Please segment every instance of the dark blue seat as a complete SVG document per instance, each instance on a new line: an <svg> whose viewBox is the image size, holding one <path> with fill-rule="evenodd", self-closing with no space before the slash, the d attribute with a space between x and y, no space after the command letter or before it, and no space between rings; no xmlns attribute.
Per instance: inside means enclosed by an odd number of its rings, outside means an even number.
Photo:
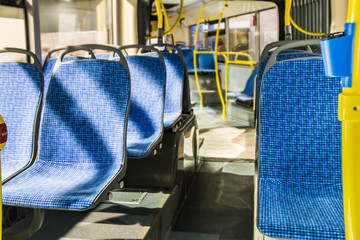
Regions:
<svg viewBox="0 0 360 240"><path fill-rule="evenodd" d="M323 64L321 57L310 57L277 62L265 72L262 82L260 100L259 130L260 142L257 150L259 155L258 229L265 235L276 238L299 239L345 239L342 192L341 141L341 123L337 118L337 98L341 90L339 78L330 78L325 76Z"/></svg>
<svg viewBox="0 0 360 240"><path fill-rule="evenodd" d="M203 73L215 73L215 55L210 53L199 53L201 54L197 54L198 66L198 67L197 71Z"/></svg>
<svg viewBox="0 0 360 240"><path fill-rule="evenodd" d="M184 57L187 68L188 73L193 74L194 72L194 51L191 49L183 49L181 50Z"/></svg>
<svg viewBox="0 0 360 240"><path fill-rule="evenodd" d="M124 176L126 161L126 125L128 113L130 86L129 75L126 64L122 62L87 59L82 59L59 65L55 70L51 78L44 108L40 131L39 150L38 158L32 166L5 184L3 188L3 204L27 207L72 210L84 210L94 207L103 197ZM72 47L67 51L75 51L76 48Z"/></svg>
<svg viewBox="0 0 360 240"><path fill-rule="evenodd" d="M172 53L162 53L165 62L166 70L166 89L164 111L164 128L171 127L180 117L182 112L183 98L183 92L184 78L185 68L183 60L178 54Z"/></svg>
<svg viewBox="0 0 360 240"><path fill-rule="evenodd" d="M139 55L126 57L129 68L131 79L131 92L130 109L127 133L127 153L129 158L141 158L146 156L151 153L161 140L163 135L163 122L166 80L166 72L164 63L161 55L157 58L149 56L143 56Z"/></svg>
<svg viewBox="0 0 360 240"><path fill-rule="evenodd" d="M0 81L1 85L0 98L0 112L4 119L7 125L9 135L6 147L1 153L1 172L2 182L6 181L19 172L30 165L36 157L37 137L38 125L40 121L42 93L43 89L43 77L40 63L35 55L27 51L18 49L6 49L0 50L0 54L9 52L29 55L34 60L35 64L19 63L0 63Z"/></svg>
<svg viewBox="0 0 360 240"><path fill-rule="evenodd" d="M164 123L164 128L168 128L173 126L177 121L180 117L182 112L183 94L184 72L185 74L184 63L182 57L177 53L162 52L162 55L164 59L166 70L166 88L165 95L164 114L163 125ZM151 53L153 54L148 54L148 56L157 56L157 53Z"/></svg>

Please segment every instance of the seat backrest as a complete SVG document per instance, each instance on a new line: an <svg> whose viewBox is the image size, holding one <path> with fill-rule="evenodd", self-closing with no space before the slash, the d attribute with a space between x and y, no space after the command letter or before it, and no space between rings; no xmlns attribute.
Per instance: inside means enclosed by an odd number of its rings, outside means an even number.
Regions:
<svg viewBox="0 0 360 240"><path fill-rule="evenodd" d="M255 66L252 72L247 81L244 89L243 92L244 93L250 96L253 96L254 94L254 85L256 76L258 71L258 67L256 66Z"/></svg>
<svg viewBox="0 0 360 240"><path fill-rule="evenodd" d="M277 62L265 72L262 82L260 98L259 132L260 140L259 152L260 166L260 178L275 179L290 182L297 182L313 184L318 183L341 184L341 124L337 118L337 96L341 92L340 79L326 77L321 57L311 57Z"/></svg>
<svg viewBox="0 0 360 240"><path fill-rule="evenodd" d="M34 64L22 63L0 63L0 81L1 85L0 98L0 112L3 117L8 129L8 140L5 149L1 152L2 178L3 182L32 163L36 157L37 147L37 137L38 125L40 121L41 107L43 87L43 77L40 63L35 55L25 50L13 49L0 49L0 54L8 52L23 54L27 55L33 59Z"/></svg>
<svg viewBox="0 0 360 240"><path fill-rule="evenodd" d="M131 103L128 127L128 134L134 135L138 135L139 138L146 138L156 133L160 137L162 136L163 126L163 119L166 79L166 71L163 62L156 58L148 56L130 56L126 58L128 64L131 77Z"/></svg>
<svg viewBox="0 0 360 240"><path fill-rule="evenodd" d="M304 58L316 56L320 56L321 55L304 52L298 52L300 51L291 52L287 51L289 52L283 52L277 56L277 60L279 61L292 60L290 59ZM262 61L259 66L257 76L257 92L259 95L259 93L264 72L269 59L269 57L268 57Z"/></svg>
<svg viewBox="0 0 360 240"><path fill-rule="evenodd" d="M214 71L215 69L215 55L210 53L208 54L207 52L206 54L200 53L201 54L197 54L198 64L198 69L201 71Z"/></svg>
<svg viewBox="0 0 360 240"><path fill-rule="evenodd" d="M40 133L40 145L39 160L47 161L51 164L62 163L75 165L90 164L101 172L101 166L111 166L120 171L124 163L126 155L125 147L126 141L126 126L129 108L130 90L130 78L125 60L110 61L91 59L80 59L66 62L60 57L57 61L51 78L43 112L43 116Z"/></svg>
<svg viewBox="0 0 360 240"><path fill-rule="evenodd" d="M162 55L164 59L166 70L166 89L165 93L164 116L164 128L171 127L177 120L181 115L182 111L183 99L183 93L184 79L185 69L183 60L179 54L175 53L163 52ZM157 52L145 55L148 56L157 56Z"/></svg>
<svg viewBox="0 0 360 240"><path fill-rule="evenodd" d="M49 85L50 80L57 60L57 58L53 58L45 61L43 68L44 80L44 99L46 95ZM67 57L63 59L64 62L76 60L82 59L84 58L78 57Z"/></svg>
<svg viewBox="0 0 360 240"><path fill-rule="evenodd" d="M192 72L194 71L194 51L191 49L183 49L181 50L184 57L187 69L187 71L191 73Z"/></svg>

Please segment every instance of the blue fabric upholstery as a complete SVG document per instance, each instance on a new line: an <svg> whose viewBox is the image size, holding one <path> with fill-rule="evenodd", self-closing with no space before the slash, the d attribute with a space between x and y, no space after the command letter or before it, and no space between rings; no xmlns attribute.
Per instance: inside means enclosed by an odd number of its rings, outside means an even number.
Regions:
<svg viewBox="0 0 360 240"><path fill-rule="evenodd" d="M162 55L164 59L165 63L166 71L166 89L165 93L164 116L163 123L165 128L171 127L181 115L182 111L182 103L184 72L184 66L182 58L177 54L163 52ZM147 54L147 56L157 56L157 54Z"/></svg>
<svg viewBox="0 0 360 240"><path fill-rule="evenodd" d="M337 98L341 90L339 78L329 78L325 76L322 59L296 59L275 64L265 73L261 92L260 111L260 121L259 220L258 226L261 232L272 237L295 239L345 239L342 194L341 156L341 123L337 119Z"/></svg>
<svg viewBox="0 0 360 240"><path fill-rule="evenodd" d="M277 60L277 61L281 61L293 59L310 57L314 57L314 54L293 52L287 52L285 51L278 55ZM257 96L260 96L260 91L261 83L264 71L269 60L269 57L262 62L261 62L259 67L257 77L258 75L257 82Z"/></svg>
<svg viewBox="0 0 360 240"><path fill-rule="evenodd" d="M6 180L31 163L33 157L34 131L35 123L41 98L42 75L37 68L32 65L20 63L0 63L0 81L1 85L0 96L0 112L7 125L8 131L8 140L5 148L1 153L1 173L2 181Z"/></svg>
<svg viewBox="0 0 360 240"><path fill-rule="evenodd" d="M215 72L215 58L214 54L197 54L198 62L198 71L205 72Z"/></svg>
<svg viewBox="0 0 360 240"><path fill-rule="evenodd" d="M127 135L127 151L128 157L140 158L144 156L161 140L163 129L163 119L166 77L165 65L158 58L143 56L132 56L126 58L129 68L131 79L131 101Z"/></svg>
<svg viewBox="0 0 360 240"><path fill-rule="evenodd" d="M86 61L82 60L63 64L56 70L51 79L45 103L40 131L39 157L32 166L3 186L3 203L17 206L74 210L83 210L91 207L101 194L123 169L125 157L125 133L130 90L129 76L125 68L117 62L90 60Z"/></svg>
<svg viewBox="0 0 360 240"><path fill-rule="evenodd" d="M254 89L255 79L258 72L258 68L256 65L253 70L246 83L244 90L240 92L233 92L227 93L227 95L231 100L231 98L234 99L241 101L246 101L253 100L254 93Z"/></svg>
<svg viewBox="0 0 360 240"><path fill-rule="evenodd" d="M192 49L183 49L181 50L184 57L187 68L188 73L194 73L194 54Z"/></svg>
<svg viewBox="0 0 360 240"><path fill-rule="evenodd" d="M58 58L55 58L47 60L43 67L44 81L44 100L49 86L49 85L52 73L56 63L57 59ZM63 60L63 62L65 62L82 59L81 57L65 57Z"/></svg>

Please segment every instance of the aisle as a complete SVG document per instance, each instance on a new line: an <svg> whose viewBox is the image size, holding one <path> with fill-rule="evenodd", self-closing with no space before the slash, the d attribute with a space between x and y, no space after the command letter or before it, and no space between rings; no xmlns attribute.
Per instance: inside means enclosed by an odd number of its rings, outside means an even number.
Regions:
<svg viewBox="0 0 360 240"><path fill-rule="evenodd" d="M199 174L188 199L186 201L170 236L169 240L249 240L253 238L253 181L254 167L253 163L245 162L205 162Z"/></svg>
<svg viewBox="0 0 360 240"><path fill-rule="evenodd" d="M231 119L225 121L221 120L220 110L207 107L202 109L195 108L200 130L200 137L203 141L200 151L200 156L204 162L189 195L188 199L186 200L169 237L170 240L253 240L253 209L254 185L253 181L254 171L255 135L254 129L250 128L248 123L236 121Z"/></svg>

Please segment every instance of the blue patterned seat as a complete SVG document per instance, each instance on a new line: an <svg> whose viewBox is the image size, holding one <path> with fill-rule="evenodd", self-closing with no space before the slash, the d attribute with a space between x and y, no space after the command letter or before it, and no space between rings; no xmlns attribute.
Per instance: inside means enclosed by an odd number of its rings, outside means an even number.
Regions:
<svg viewBox="0 0 360 240"><path fill-rule="evenodd" d="M140 158L145 156L153 150L162 139L163 129L163 125L164 103L165 95L166 73L164 64L157 58L146 56L131 56L126 58L129 68L131 79L131 96L127 135L127 151L128 157L135 158Z"/></svg>
<svg viewBox="0 0 360 240"><path fill-rule="evenodd" d="M46 60L43 67L44 81L44 100L49 86L49 85L51 77L52 74L57 60L57 58L53 58ZM63 60L63 62L71 61L76 60L83 59L80 57L65 57Z"/></svg>
<svg viewBox="0 0 360 240"><path fill-rule="evenodd" d="M294 239L345 239L342 192L341 147L341 123L337 118L337 96L341 92L340 79L325 77L322 59L318 57L278 62L265 73L262 83L261 91L259 124L260 131L259 186L258 227L261 232L271 237Z"/></svg>
<svg viewBox="0 0 360 240"><path fill-rule="evenodd" d="M203 73L215 73L215 55L210 53L205 53L207 54L197 54L197 60L198 62L197 71Z"/></svg>
<svg viewBox="0 0 360 240"><path fill-rule="evenodd" d="M306 52L295 51L283 51L277 56L277 60L280 61L295 59L299 58L312 57L317 55ZM256 85L257 91L257 96L260 96L260 90L263 74L264 72L269 59L269 57L268 57L261 62L259 68L258 67L257 80L257 87ZM270 57L271 53L271 51L269 54Z"/></svg>
<svg viewBox="0 0 360 240"><path fill-rule="evenodd" d="M187 68L188 73L193 74L194 72L194 54L192 49L183 49L181 50L184 57Z"/></svg>
<svg viewBox="0 0 360 240"><path fill-rule="evenodd" d="M32 166L5 184L3 188L3 204L27 207L72 210L85 210L97 204L116 182L120 181L124 174L126 156L125 146L127 113L128 111L130 86L129 75L125 67L118 62L111 61L81 60L61 64L55 71L51 79L44 107L40 133L38 158Z"/></svg>
<svg viewBox="0 0 360 240"><path fill-rule="evenodd" d="M165 95L164 114L163 125L164 123L164 128L168 128L172 126L178 120L181 115L182 111L183 92L184 74L184 63L181 57L177 54L173 53L163 52L162 55L164 59L166 70L166 88ZM155 53L147 54L147 56L157 56L156 52Z"/></svg>
<svg viewBox="0 0 360 240"><path fill-rule="evenodd" d="M7 125L9 135L6 147L1 153L1 177L2 182L7 180L31 164L36 157L37 139L36 134L38 130L36 126L40 120L43 78L42 73L34 65L23 63L0 63L0 82L1 86L0 97L0 112L4 119Z"/></svg>

